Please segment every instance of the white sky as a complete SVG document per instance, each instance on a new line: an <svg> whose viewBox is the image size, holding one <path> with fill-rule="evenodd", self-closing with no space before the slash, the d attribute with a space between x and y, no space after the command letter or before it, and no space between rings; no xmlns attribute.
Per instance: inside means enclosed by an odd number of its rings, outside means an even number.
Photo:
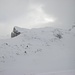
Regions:
<svg viewBox="0 0 75 75"><path fill-rule="evenodd" d="M61 27L65 28L69 27L75 23L75 0L0 0L0 35L10 34L9 33L11 32L13 27L16 26L27 28L32 28L52 26Z"/></svg>

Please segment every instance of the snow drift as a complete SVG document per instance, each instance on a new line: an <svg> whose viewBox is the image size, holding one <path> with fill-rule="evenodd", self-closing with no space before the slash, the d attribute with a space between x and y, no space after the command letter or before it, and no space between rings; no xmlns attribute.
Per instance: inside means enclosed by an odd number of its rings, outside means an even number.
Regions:
<svg viewBox="0 0 75 75"><path fill-rule="evenodd" d="M13 38L2 40L0 40L0 75L75 75L75 33L72 32L67 30L63 30L58 28L50 28L52 27L46 28L31 29L27 29L16 27L15 28L20 34L16 36Z"/></svg>

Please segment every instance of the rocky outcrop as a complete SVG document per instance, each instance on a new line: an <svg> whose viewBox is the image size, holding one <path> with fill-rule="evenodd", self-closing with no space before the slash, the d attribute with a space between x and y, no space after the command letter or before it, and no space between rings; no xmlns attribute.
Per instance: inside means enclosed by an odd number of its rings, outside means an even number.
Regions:
<svg viewBox="0 0 75 75"><path fill-rule="evenodd" d="M20 30L19 32L16 26L15 28L14 26L13 31L12 33L11 31L11 38L15 37L21 34Z"/></svg>

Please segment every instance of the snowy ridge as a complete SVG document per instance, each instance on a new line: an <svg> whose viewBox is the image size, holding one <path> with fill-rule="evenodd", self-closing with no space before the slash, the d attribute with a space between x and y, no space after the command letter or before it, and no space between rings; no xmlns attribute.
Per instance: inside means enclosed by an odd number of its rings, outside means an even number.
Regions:
<svg viewBox="0 0 75 75"><path fill-rule="evenodd" d="M31 29L27 29L15 27L20 33L21 31L21 34L13 38L2 40L0 40L0 75L28 75L29 72L29 75L54 75L52 74L56 75L60 75L60 72L61 74L62 75L74 75L75 73L75 34L70 32L71 31L65 30L64 30L56 28L47 28ZM73 70L71 71L68 70ZM62 72L60 71L64 71Z"/></svg>

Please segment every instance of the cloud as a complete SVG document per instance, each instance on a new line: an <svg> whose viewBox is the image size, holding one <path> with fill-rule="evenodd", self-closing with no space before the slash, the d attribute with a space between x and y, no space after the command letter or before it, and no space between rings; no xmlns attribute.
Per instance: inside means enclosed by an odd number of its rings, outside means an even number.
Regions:
<svg viewBox="0 0 75 75"><path fill-rule="evenodd" d="M5 20L8 21L13 19L19 16L27 11L28 1L29 0L0 0L0 21L2 19L5 23Z"/></svg>
<svg viewBox="0 0 75 75"><path fill-rule="evenodd" d="M60 0L62 1L58 0L0 0L0 33L1 35L3 31L4 34L6 30L7 34L8 33L11 31L13 26L18 26L27 28L40 27L47 26L51 26L55 24L55 26L64 27L64 28L66 27L70 27L68 26L72 25L75 20L75 0Z"/></svg>
<svg viewBox="0 0 75 75"><path fill-rule="evenodd" d="M51 15L46 14L43 9L44 5L35 3L30 3L28 8L28 12L24 14L22 14L22 16L18 18L17 17L13 23L14 26L14 24L22 27L29 28L39 27L39 25L44 23L53 22L57 19ZM42 27L41 25L40 27Z"/></svg>
<svg viewBox="0 0 75 75"><path fill-rule="evenodd" d="M44 22L45 23L54 22L56 20L55 17L50 16L52 15L47 15L44 10L44 8L43 10L44 4L38 3L37 3L32 0L28 2L27 0L0 0L0 34L6 34L7 32L7 34L11 32L13 27L16 26L27 28L32 28L43 27Z"/></svg>

